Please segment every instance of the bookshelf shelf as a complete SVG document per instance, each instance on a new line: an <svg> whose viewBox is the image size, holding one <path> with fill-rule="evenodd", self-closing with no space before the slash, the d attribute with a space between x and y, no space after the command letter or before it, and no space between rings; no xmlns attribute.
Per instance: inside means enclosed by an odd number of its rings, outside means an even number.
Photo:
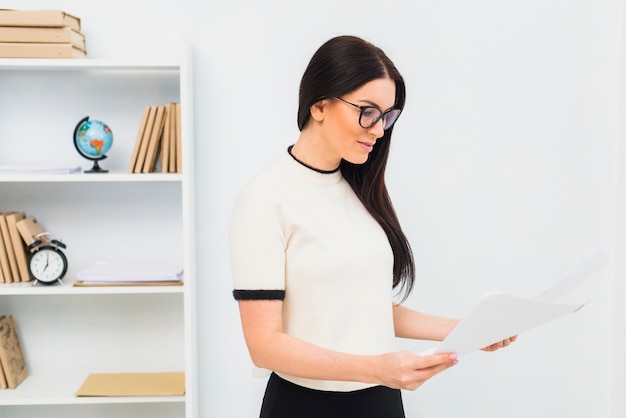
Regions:
<svg viewBox="0 0 626 418"><path fill-rule="evenodd" d="M121 172L112 172L105 174L88 174L84 173L68 174L0 174L0 182L5 183L27 183L31 182L41 183L56 182L60 183L65 182L69 183L76 182L98 183L131 182L182 182L182 174L170 173L164 174L158 173L134 174Z"/></svg>
<svg viewBox="0 0 626 418"><path fill-rule="evenodd" d="M7 406L34 405L89 405L131 403L186 403L186 396L173 396L149 397L76 397L75 393L87 376L60 376L29 376L17 389L0 391L0 405ZM42 393L47 394L42 397Z"/></svg>
<svg viewBox="0 0 626 418"><path fill-rule="evenodd" d="M4 284L0 286L0 302L3 296L33 296L42 295L46 296L65 295L108 295L131 294L183 294L185 290L184 285L180 286L91 286L85 287L77 286L73 286L74 281L65 280L63 285L56 285L51 286L41 285L35 285L31 282Z"/></svg>
<svg viewBox="0 0 626 418"><path fill-rule="evenodd" d="M48 70L71 71L76 71L95 70L99 71L110 70L116 71L125 70L150 71L169 71L178 72L180 65L180 61L166 60L137 60L85 59L26 59L0 58L0 71L23 70L48 71Z"/></svg>
<svg viewBox="0 0 626 418"><path fill-rule="evenodd" d="M0 212L23 211L28 216L35 216L42 226L66 243L69 268L62 285L35 285L31 282L0 283L0 315L13 315L30 375L17 388L0 390L0 416L6 411L11 416L48 416L48 409L53 408L53 416L102 418L112 416L127 418L138 416L197 418L195 260L191 57L187 50L179 60L35 59L0 59ZM128 166L145 106L180 102L182 173L128 173ZM181 263L185 273L185 283L178 286L73 286L77 273L97 260L110 261L129 258L145 260L164 259ZM145 397L76 397L75 393L90 373L165 372L185 371L185 395ZM87 169L93 164L77 154L72 141L72 132L77 122L87 115L92 119L105 121L113 130L114 144L101 165L108 173L41 174L36 172L14 173L1 172L3 167L78 167Z"/></svg>

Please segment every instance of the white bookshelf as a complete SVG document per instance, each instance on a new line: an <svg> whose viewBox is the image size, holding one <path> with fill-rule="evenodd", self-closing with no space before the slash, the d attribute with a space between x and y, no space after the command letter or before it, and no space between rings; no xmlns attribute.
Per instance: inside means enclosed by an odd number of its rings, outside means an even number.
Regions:
<svg viewBox="0 0 626 418"><path fill-rule="evenodd" d="M0 212L17 210L36 217L46 230L54 234L66 244L69 268L62 285L47 286L30 282L0 284L0 315L13 315L19 333L30 376L15 389L0 390L0 415L10 418L47 416L80 417L197 417L196 336L193 147L190 55L186 55L179 60L25 59L0 59L0 165L39 165L90 168L93 163L76 153L72 140L74 126L85 116L106 122L113 131L114 143L106 158L98 163L110 173L42 174L0 174ZM145 106L181 102L182 173L162 173L130 174L127 170ZM98 260L168 259L182 263L185 278L183 286L107 287L75 287L76 273ZM161 372L185 371L185 395L160 397L76 397L75 393L89 373L128 372Z"/></svg>

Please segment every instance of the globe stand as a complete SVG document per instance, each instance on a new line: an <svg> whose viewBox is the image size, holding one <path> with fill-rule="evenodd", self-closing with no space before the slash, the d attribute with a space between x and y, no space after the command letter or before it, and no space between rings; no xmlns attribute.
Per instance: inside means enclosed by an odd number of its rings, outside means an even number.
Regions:
<svg viewBox="0 0 626 418"><path fill-rule="evenodd" d="M91 169L89 170L83 171L86 173L108 173L108 170L104 169L101 168L98 163L98 160L95 160L93 165Z"/></svg>

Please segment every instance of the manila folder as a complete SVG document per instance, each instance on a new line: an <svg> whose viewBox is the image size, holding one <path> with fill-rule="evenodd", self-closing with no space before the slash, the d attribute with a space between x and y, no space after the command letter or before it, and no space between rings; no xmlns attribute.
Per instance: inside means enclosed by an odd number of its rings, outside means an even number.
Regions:
<svg viewBox="0 0 626 418"><path fill-rule="evenodd" d="M185 394L185 383L184 372L161 372L157 373L98 373L90 374L76 393L77 397L95 396L180 396Z"/></svg>

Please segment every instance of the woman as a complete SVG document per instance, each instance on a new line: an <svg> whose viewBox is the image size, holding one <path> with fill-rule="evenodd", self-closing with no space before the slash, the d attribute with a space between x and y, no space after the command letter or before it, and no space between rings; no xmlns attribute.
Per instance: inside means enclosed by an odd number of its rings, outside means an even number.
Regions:
<svg viewBox="0 0 626 418"><path fill-rule="evenodd" d="M405 104L405 85L400 73L382 50L357 37L339 36L328 41L314 54L303 76L300 87L298 119L300 134L295 144L273 164L247 185L236 202L230 225L231 261L235 286L234 297L238 301L245 340L254 365L272 371L261 408L261 417L382 417L387 418L404 417L400 389L415 390L427 380L457 363L455 353L420 356L409 351L394 352L395 337L435 340L443 340L459 321L418 313L392 301L394 290L406 298L414 285L414 262L410 246L400 226L385 185L384 177L393 127ZM510 339L486 348L492 350L511 343Z"/></svg>

